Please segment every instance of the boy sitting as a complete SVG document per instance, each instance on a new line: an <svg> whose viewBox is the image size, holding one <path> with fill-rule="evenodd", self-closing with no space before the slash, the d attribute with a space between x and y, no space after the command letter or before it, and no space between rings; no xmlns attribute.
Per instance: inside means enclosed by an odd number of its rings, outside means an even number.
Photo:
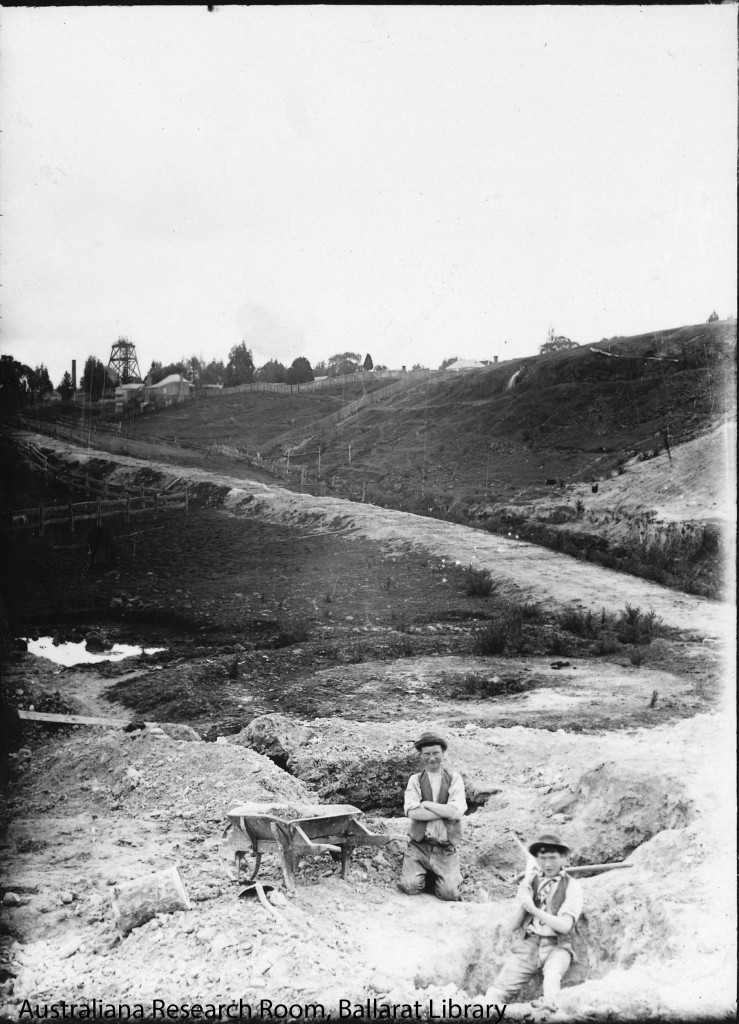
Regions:
<svg viewBox="0 0 739 1024"><path fill-rule="evenodd" d="M516 897L517 905L509 926L514 935L513 951L486 996L486 1000L501 1003L511 1002L522 987L540 971L543 975L543 996L540 1005L551 1010L557 1010L562 979L575 957L572 942L572 933L583 907L583 892L578 882L566 874L565 862L570 850L556 835L541 835L528 849L535 859L538 867L520 884Z"/></svg>

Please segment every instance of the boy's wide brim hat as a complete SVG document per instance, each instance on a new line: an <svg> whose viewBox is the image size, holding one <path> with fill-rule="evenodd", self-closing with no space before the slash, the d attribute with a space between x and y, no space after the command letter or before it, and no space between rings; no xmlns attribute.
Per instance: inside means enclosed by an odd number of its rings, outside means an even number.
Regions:
<svg viewBox="0 0 739 1024"><path fill-rule="evenodd" d="M543 847L551 848L555 848L563 855L569 854L570 848L559 839L556 835L550 834L543 834L533 843L529 847L529 853L536 858Z"/></svg>
<svg viewBox="0 0 739 1024"><path fill-rule="evenodd" d="M437 734L432 732L424 732L414 743L415 748L420 752L424 746L441 745L443 751L446 751L447 747L447 743L445 739Z"/></svg>

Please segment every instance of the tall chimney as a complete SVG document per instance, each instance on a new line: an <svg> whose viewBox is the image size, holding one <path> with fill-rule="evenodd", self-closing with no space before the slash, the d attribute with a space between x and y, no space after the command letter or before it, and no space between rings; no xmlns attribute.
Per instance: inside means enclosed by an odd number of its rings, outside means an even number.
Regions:
<svg viewBox="0 0 739 1024"><path fill-rule="evenodd" d="M71 372L72 384L73 388L76 390L77 386L76 369L76 360L72 359L72 368Z"/></svg>

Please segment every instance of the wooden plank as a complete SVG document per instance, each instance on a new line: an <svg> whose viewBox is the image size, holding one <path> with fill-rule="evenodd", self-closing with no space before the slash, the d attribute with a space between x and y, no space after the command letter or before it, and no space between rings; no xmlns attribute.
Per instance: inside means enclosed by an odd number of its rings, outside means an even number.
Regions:
<svg viewBox="0 0 739 1024"><path fill-rule="evenodd" d="M566 866L564 870L568 875L577 876L592 872L597 874L620 869L629 869L633 867L633 864L621 862L592 865L588 865ZM520 873L513 877L513 882L521 882L525 877L524 873Z"/></svg>
<svg viewBox="0 0 739 1024"><path fill-rule="evenodd" d="M69 714L65 714L31 711L23 709L18 709L18 715L23 720L39 722L73 725L85 725L96 726L100 725L115 728L121 728L128 724L128 721Z"/></svg>
<svg viewBox="0 0 739 1024"><path fill-rule="evenodd" d="M66 714L32 711L24 709L16 709L20 719L34 722L71 725L103 726L113 728L122 728L128 725L132 719L113 719L71 714ZM168 725L173 725L177 723L161 723L147 721L143 724L149 727Z"/></svg>

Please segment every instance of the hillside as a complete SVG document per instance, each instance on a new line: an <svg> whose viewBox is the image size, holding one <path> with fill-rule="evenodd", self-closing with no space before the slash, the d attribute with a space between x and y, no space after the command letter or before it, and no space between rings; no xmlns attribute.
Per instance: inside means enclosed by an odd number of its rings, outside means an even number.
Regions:
<svg viewBox="0 0 739 1024"><path fill-rule="evenodd" d="M300 451L313 452L320 443L323 474L368 481L396 497L398 507L410 507L429 497L440 505L471 501L484 495L526 500L542 491L548 478L569 483L606 477L626 458L664 446L663 433L668 428L674 445L699 435L734 408L735 323L699 325L501 364L485 370L430 381L358 414L353 421L301 441L296 429L293 460ZM347 460L348 444L352 445L351 466Z"/></svg>
<svg viewBox="0 0 739 1024"><path fill-rule="evenodd" d="M229 459L246 456L261 480L266 467L281 477L284 486L320 495L326 493L505 532L513 528L526 539L696 593L717 596L723 584L720 570L730 557L712 509L692 508L685 516L692 524L675 544L673 525L660 531L660 502L646 510L655 520L647 531L642 530L643 503L624 494L619 500L620 525L603 538L602 522L583 529L582 515L590 489L603 484L643 462L686 443L708 435L736 417L736 321L719 321L601 342L576 349L497 364L485 370L456 374L437 374L399 389L367 375L355 385L300 394L240 393L188 404L139 421L133 436L208 447L226 473ZM708 448L725 465L731 438ZM368 404L342 418L339 411L364 396ZM702 459L706 481L717 470Z"/></svg>
<svg viewBox="0 0 739 1024"><path fill-rule="evenodd" d="M600 342L573 350L501 363L482 371L432 376L361 410L333 426L320 422L365 393L382 391L388 383L365 378L363 384L300 394L242 393L167 410L137 423L137 436L206 444L214 442L266 457L287 457L316 473L320 447L322 476L340 493L363 485L378 499L399 508L438 513L485 496L523 502L544 492L548 478L567 483L608 477L625 459L664 448L666 429L673 446L699 435L734 413L736 322L722 321Z"/></svg>

